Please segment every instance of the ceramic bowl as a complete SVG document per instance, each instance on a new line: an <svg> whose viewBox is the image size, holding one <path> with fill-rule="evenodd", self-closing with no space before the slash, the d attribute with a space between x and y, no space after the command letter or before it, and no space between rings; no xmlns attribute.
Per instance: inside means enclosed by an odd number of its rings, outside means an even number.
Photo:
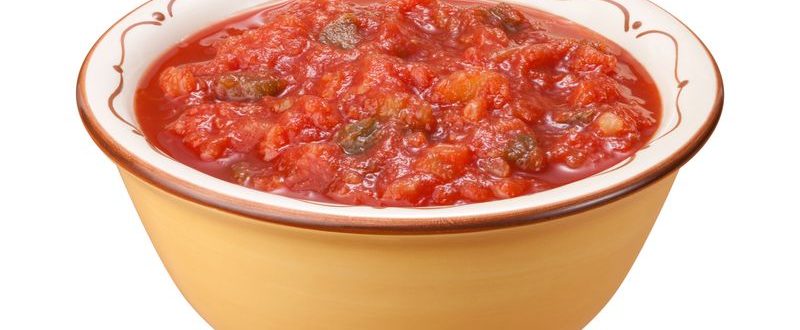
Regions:
<svg viewBox="0 0 800 330"><path fill-rule="evenodd" d="M207 176L164 155L143 137L134 115L133 100L137 85L149 65L170 47L200 29L244 11L271 4L258 0L153 0L141 6L112 26L91 50L81 70L77 94L81 117L94 141L118 165L133 202L167 270L188 301L216 329L579 329L600 311L624 279L650 231L680 167L698 151L713 131L722 110L723 86L715 61L697 36L673 16L647 0L517 0L513 2L559 15L595 30L625 48L643 64L657 84L663 104L663 120L653 140L632 157L602 173L562 187L529 196L479 204L431 208L376 208L335 205L299 200L252 190Z"/></svg>

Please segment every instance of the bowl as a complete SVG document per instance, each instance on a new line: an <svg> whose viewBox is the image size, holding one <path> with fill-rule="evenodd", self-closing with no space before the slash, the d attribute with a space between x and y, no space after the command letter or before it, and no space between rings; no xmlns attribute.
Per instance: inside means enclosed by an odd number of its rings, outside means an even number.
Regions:
<svg viewBox="0 0 800 330"><path fill-rule="evenodd" d="M171 159L145 140L132 110L137 83L151 64L171 46L200 29L239 13L275 3L261 0L151 0L113 24L90 51L81 70L77 90L79 113L94 142L115 162L144 225L169 274L190 304L216 329L445 329L484 328L521 329L578 329L585 325L600 311L621 284L649 234L680 167L698 151L711 134L722 112L723 84L713 57L694 33L670 14L647 0L517 0L512 3L535 8L578 22L617 43L641 62L657 84L663 104L662 122L652 141L632 157L599 174L556 189L512 199L470 205L418 208L378 208L338 205L294 199L253 190L213 178Z"/></svg>

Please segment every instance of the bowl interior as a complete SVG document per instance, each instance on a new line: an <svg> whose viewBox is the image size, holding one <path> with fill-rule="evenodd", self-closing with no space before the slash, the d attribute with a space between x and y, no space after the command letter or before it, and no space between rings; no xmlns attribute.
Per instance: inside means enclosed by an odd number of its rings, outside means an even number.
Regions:
<svg viewBox="0 0 800 330"><path fill-rule="evenodd" d="M575 205L618 193L636 184L649 183L680 165L697 149L713 128L721 108L722 86L714 60L700 41L690 30L668 13L646 0L513 0L509 2L546 11L583 25L605 36L631 53L648 71L657 84L663 104L662 122L651 143L629 159L600 174L548 191L512 199L469 205L426 208L381 208L335 205L299 200L253 190L213 178L169 158L147 142L139 131L134 113L133 100L138 83L149 66L173 45L205 27L239 13L276 3L259 0L154 0L143 5L121 20L100 39L84 64L79 86L82 114L89 129L122 166L134 168L151 182L165 182L173 190L194 192L200 201L226 203L281 218L316 216L327 219L394 219L412 223L427 219L449 224L465 219L518 216L533 217L546 211Z"/></svg>

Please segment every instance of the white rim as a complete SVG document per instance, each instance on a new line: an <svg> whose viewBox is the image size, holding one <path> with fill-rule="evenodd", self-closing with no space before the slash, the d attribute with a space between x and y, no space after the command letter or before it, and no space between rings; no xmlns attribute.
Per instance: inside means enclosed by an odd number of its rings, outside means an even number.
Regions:
<svg viewBox="0 0 800 330"><path fill-rule="evenodd" d="M635 158L620 168L547 191L511 199L475 204L437 208L378 208L359 206L328 205L300 200L254 190L214 178L164 156L155 150L125 122L136 123L133 113L133 93L143 72L166 49L199 29L237 13L264 4L257 0L221 1L206 0L184 1L155 0L145 4L116 24L98 43L85 64L83 82L85 89L85 115L93 118L101 130L127 152L147 164L149 168L159 169L178 179L231 198L270 208L281 208L345 218L414 219L442 219L471 218L538 208L597 194L661 166L678 151L697 143L697 133L714 120L720 87L716 66L703 45L688 28L662 9L645 0L620 0L616 2L603 0L517 0L513 2L547 11L587 26L617 43L634 55L648 70L660 90L664 111L662 122L656 136L670 132L636 154ZM119 117L109 109L108 100L119 84L121 74L115 69L122 57L122 37L125 41L124 83L113 103ZM627 10L629 21L625 23L626 14L619 6Z"/></svg>

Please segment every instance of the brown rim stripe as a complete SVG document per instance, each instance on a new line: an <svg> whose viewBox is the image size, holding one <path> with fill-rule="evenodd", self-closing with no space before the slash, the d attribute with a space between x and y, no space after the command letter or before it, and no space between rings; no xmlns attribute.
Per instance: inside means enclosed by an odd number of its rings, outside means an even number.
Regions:
<svg viewBox="0 0 800 330"><path fill-rule="evenodd" d="M616 7L623 13L624 17L624 30L625 32L629 32L630 28L630 22L631 18L630 11L623 5L613 0L600 0L602 1L610 4ZM638 22L636 23L640 23L642 22Z"/></svg>
<svg viewBox="0 0 800 330"><path fill-rule="evenodd" d="M170 0L170 1L167 6L167 10L169 17L174 17L173 12L174 5L177 0Z"/></svg>
<svg viewBox="0 0 800 330"><path fill-rule="evenodd" d="M120 22L153 0L140 6L114 24L98 41L87 56L79 76L77 90L77 100L82 120L91 136L102 150L118 165L143 180L170 193L207 206L261 220L304 228L333 231L378 234L430 234L477 231L523 225L552 219L579 212L614 201L649 185L674 171L690 159L704 144L710 136L719 120L724 102L724 89L721 76L715 60L701 40L684 24L670 14L677 21L684 26L703 47L715 70L718 88L713 108L709 118L687 144L657 165L631 179L595 193L536 208L489 214L478 217L433 219L382 219L342 217L277 207L272 207L235 198L205 189L189 182L183 181L145 162L117 144L97 122L87 104L85 78L86 70L97 46ZM121 92L124 80L122 67L125 56L125 37L129 31L138 26L149 25L161 26L165 16L159 11L151 14L156 20L135 23L124 30L121 36L122 58L114 68L120 74L120 84L109 98L109 108L117 118L133 129L133 133L141 136L139 129L119 115L113 105L113 101ZM672 39L676 51L675 76L679 88L676 100L680 125L682 116L678 99L689 82L678 79L678 41L671 34L661 31L653 30L637 34L637 39L650 34L662 34ZM612 0L599 0L619 8L624 16L624 28L627 33L630 29L630 12L624 5ZM167 6L168 17L174 17L173 6L177 0L170 0ZM624 163L604 173L615 171L633 162L635 154ZM651 142L645 148L675 130L677 126ZM171 158L148 142L152 149L166 157ZM639 29L643 23L637 20L633 25L634 30Z"/></svg>
<svg viewBox="0 0 800 330"><path fill-rule="evenodd" d="M125 119L119 114L114 105L114 101L121 93L124 87L124 71L122 67L124 64L126 57L125 39L128 33L137 27L146 25L159 26L163 24L159 21L145 21L136 23L126 28L122 33L120 37L121 57L119 63L112 68L119 74L119 83L108 99L107 103L110 110L116 118L132 129L132 132L140 136L144 137L144 135L138 127L134 124ZM163 14L157 12L153 14L156 18L163 17Z"/></svg>
<svg viewBox="0 0 800 330"><path fill-rule="evenodd" d="M666 32L658 30L651 30L640 33L636 37L638 40L645 36L657 34L665 36L671 40L674 46L675 52L675 62L674 77L676 81L678 90L675 102L675 106L677 113L677 122L672 128L660 136L654 139L646 146L643 149L649 148L654 143L675 131L681 124L683 119L683 114L680 103L680 99L686 86L690 83L690 80L681 80L679 73L679 63L680 59L679 50L679 44L676 38L672 35Z"/></svg>

